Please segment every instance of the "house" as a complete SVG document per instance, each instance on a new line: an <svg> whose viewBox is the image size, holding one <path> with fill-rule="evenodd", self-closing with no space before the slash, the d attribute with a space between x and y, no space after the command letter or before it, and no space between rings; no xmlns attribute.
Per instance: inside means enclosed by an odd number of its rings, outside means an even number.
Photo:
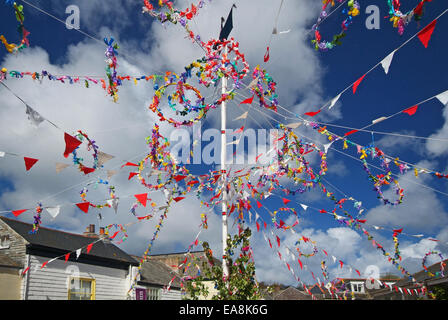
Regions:
<svg viewBox="0 0 448 320"><path fill-rule="evenodd" d="M56 300L117 300L133 298L132 292L130 298L127 294L138 266L138 261L116 246L105 235L102 227L99 235L95 234L95 225L90 225L82 235L42 227L35 233L30 233L33 225L16 220L0 217L0 279L1 283L0 298L7 299L33 300L37 299ZM75 252L82 247L79 257ZM89 254L85 248L91 244Z"/></svg>
<svg viewBox="0 0 448 320"><path fill-rule="evenodd" d="M204 251L193 251L188 253L186 252L164 254L152 255L148 256L148 262L157 261L163 264L167 267L170 268L173 273L177 275L180 283L180 279L184 278L185 281L189 281L203 272L202 268L204 263L208 266L208 260ZM207 296L200 295L199 300L206 300L211 299L212 296L218 293L217 289L214 286L214 281L210 280L206 280L202 282L206 287L209 293ZM215 264L221 264L220 260L213 258ZM181 269L178 268L182 265ZM171 280L171 278L165 284Z"/></svg>
<svg viewBox="0 0 448 320"><path fill-rule="evenodd" d="M335 286L337 287L339 291L346 293L346 297L355 300L368 300L373 298L373 294L377 291L382 289L386 287L384 283L390 286L394 285L397 279L388 279L390 278L378 279L381 281L379 282L372 279L352 278L339 278Z"/></svg>
<svg viewBox="0 0 448 320"><path fill-rule="evenodd" d="M312 300L311 296L307 293L291 286L273 295L272 300Z"/></svg>
<svg viewBox="0 0 448 320"><path fill-rule="evenodd" d="M150 259L144 261L140 270L140 276L135 286L135 298L138 300L178 300L182 299L181 280L176 271L169 267L164 262L154 259ZM141 260L141 258L137 256L132 256L137 260Z"/></svg>
<svg viewBox="0 0 448 320"><path fill-rule="evenodd" d="M393 286L389 288L382 288L381 290L377 290L373 295L373 299L382 300L407 300L428 299L427 295L422 293L421 289L429 291L436 286L440 286L448 289L448 274L441 272L441 268L448 263L448 259L444 260L444 261L433 264L425 270L424 269L412 275L416 282L411 281L409 278L404 278L396 282L397 287Z"/></svg>

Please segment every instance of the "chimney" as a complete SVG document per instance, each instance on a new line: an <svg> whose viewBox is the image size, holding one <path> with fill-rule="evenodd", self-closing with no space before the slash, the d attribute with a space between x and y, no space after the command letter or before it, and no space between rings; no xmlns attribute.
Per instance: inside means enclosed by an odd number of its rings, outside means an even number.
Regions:
<svg viewBox="0 0 448 320"><path fill-rule="evenodd" d="M98 237L98 236L95 232L95 226L94 224L90 224L86 229L86 230L83 234L84 236L91 237Z"/></svg>
<svg viewBox="0 0 448 320"><path fill-rule="evenodd" d="M99 238L100 238L104 241L102 242L110 242L108 233L105 232L105 228L104 227L100 227Z"/></svg>

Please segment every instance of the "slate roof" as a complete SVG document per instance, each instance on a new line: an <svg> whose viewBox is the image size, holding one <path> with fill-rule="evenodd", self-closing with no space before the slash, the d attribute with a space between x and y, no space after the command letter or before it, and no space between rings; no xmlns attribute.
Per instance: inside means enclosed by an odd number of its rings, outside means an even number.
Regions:
<svg viewBox="0 0 448 320"><path fill-rule="evenodd" d="M288 287L286 289L275 295L274 294L273 300L311 300L311 296L305 292L300 291L297 289L293 287Z"/></svg>
<svg viewBox="0 0 448 320"><path fill-rule="evenodd" d="M31 248L51 251L55 253L62 251L66 253L71 252L88 245L99 238L89 237L83 235L70 233L58 230L41 227L39 229L35 234L30 234L29 231L32 230L32 224L27 223L3 217L0 217L0 219L21 236L30 244ZM99 241L94 244L88 255L89 258L94 257L115 261L121 263L126 263L134 265L138 265L138 262L125 252L107 240L105 241ZM85 256L85 248L83 251L83 256Z"/></svg>
<svg viewBox="0 0 448 320"><path fill-rule="evenodd" d="M160 261L151 259L144 262L141 269L140 273L141 277L139 283L160 286L168 286L171 280L175 277L171 284L171 288L180 288L181 281L176 272L174 271L164 263ZM141 257L134 256L138 261Z"/></svg>

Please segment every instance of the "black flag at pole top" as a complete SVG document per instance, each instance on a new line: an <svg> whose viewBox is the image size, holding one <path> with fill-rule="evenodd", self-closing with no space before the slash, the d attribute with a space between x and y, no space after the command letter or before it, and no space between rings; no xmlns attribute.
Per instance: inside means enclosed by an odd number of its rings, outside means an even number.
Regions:
<svg viewBox="0 0 448 320"><path fill-rule="evenodd" d="M219 36L219 40L221 41L228 38L229 35L233 28L233 20L232 16L233 8L236 8L236 6L237 5L233 4L227 19L224 25L224 27L221 26L221 31Z"/></svg>

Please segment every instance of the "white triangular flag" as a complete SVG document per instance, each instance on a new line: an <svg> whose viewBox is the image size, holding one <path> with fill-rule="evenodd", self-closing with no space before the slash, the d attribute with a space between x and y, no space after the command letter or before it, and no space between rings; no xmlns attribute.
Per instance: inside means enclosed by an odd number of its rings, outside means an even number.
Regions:
<svg viewBox="0 0 448 320"><path fill-rule="evenodd" d="M231 142L227 143L227 145L230 145L235 144L235 145L239 144L240 139L236 140L235 140Z"/></svg>
<svg viewBox="0 0 448 320"><path fill-rule="evenodd" d="M110 199L106 201L108 205L109 204L114 210L116 214L117 212L119 202L119 198L112 198L114 199Z"/></svg>
<svg viewBox="0 0 448 320"><path fill-rule="evenodd" d="M307 210L308 206L303 204L300 204L304 210Z"/></svg>
<svg viewBox="0 0 448 320"><path fill-rule="evenodd" d="M292 29L287 29L289 30L282 31L277 34L285 34L290 32L291 30Z"/></svg>
<svg viewBox="0 0 448 320"><path fill-rule="evenodd" d="M118 172L114 170L107 170L107 175L108 179L109 179L114 175Z"/></svg>
<svg viewBox="0 0 448 320"><path fill-rule="evenodd" d="M252 80L248 87L249 89L256 86L258 82L258 78L256 78Z"/></svg>
<svg viewBox="0 0 448 320"><path fill-rule="evenodd" d="M30 120L33 125L37 127L39 124L45 120L39 113L32 108L30 106L26 105L26 114L28 115L28 119Z"/></svg>
<svg viewBox="0 0 448 320"><path fill-rule="evenodd" d="M70 165L62 163L57 162L56 165L56 171L57 173L61 172L61 171L69 166L70 166Z"/></svg>
<svg viewBox="0 0 448 320"><path fill-rule="evenodd" d="M250 210L249 213L249 222L251 223L252 212Z"/></svg>
<svg viewBox="0 0 448 320"><path fill-rule="evenodd" d="M60 210L60 206L55 206L57 207L50 207L46 208L47 212L51 215L53 219L59 214Z"/></svg>
<svg viewBox="0 0 448 320"><path fill-rule="evenodd" d="M248 111L247 111L240 116L234 119L234 121L237 120L246 119L248 115Z"/></svg>
<svg viewBox="0 0 448 320"><path fill-rule="evenodd" d="M329 143L324 145L325 151L325 153L328 153L328 148L329 150L330 146L335 142L333 141Z"/></svg>
<svg viewBox="0 0 448 320"><path fill-rule="evenodd" d="M0 157L4 157L5 156L5 152L0 151Z"/></svg>
<svg viewBox="0 0 448 320"><path fill-rule="evenodd" d="M331 102L329 108L330 109L334 106L339 99L341 95L341 93L339 94L331 100Z"/></svg>
<svg viewBox="0 0 448 320"><path fill-rule="evenodd" d="M395 52L395 50L392 52L385 58L381 61L381 64L386 74L388 74L389 68Z"/></svg>
<svg viewBox="0 0 448 320"><path fill-rule="evenodd" d="M436 97L444 106L448 104L448 90L444 92L436 96Z"/></svg>
<svg viewBox="0 0 448 320"><path fill-rule="evenodd" d="M335 256L332 256L333 262L335 263L337 259L336 258Z"/></svg>
<svg viewBox="0 0 448 320"><path fill-rule="evenodd" d="M387 119L387 117L383 117L385 116L378 118L372 121L372 124L374 124L378 123Z"/></svg>
<svg viewBox="0 0 448 320"><path fill-rule="evenodd" d="M78 259L81 253L81 249L82 251L81 247L80 249L77 249L76 252L76 259Z"/></svg>
<svg viewBox="0 0 448 320"><path fill-rule="evenodd" d="M100 167L105 163L110 160L114 158L114 156L108 154L103 152L99 151L97 155L98 161L98 166L100 166Z"/></svg>
<svg viewBox="0 0 448 320"><path fill-rule="evenodd" d="M256 222L259 218L259 216L257 212L255 215L255 220Z"/></svg>

